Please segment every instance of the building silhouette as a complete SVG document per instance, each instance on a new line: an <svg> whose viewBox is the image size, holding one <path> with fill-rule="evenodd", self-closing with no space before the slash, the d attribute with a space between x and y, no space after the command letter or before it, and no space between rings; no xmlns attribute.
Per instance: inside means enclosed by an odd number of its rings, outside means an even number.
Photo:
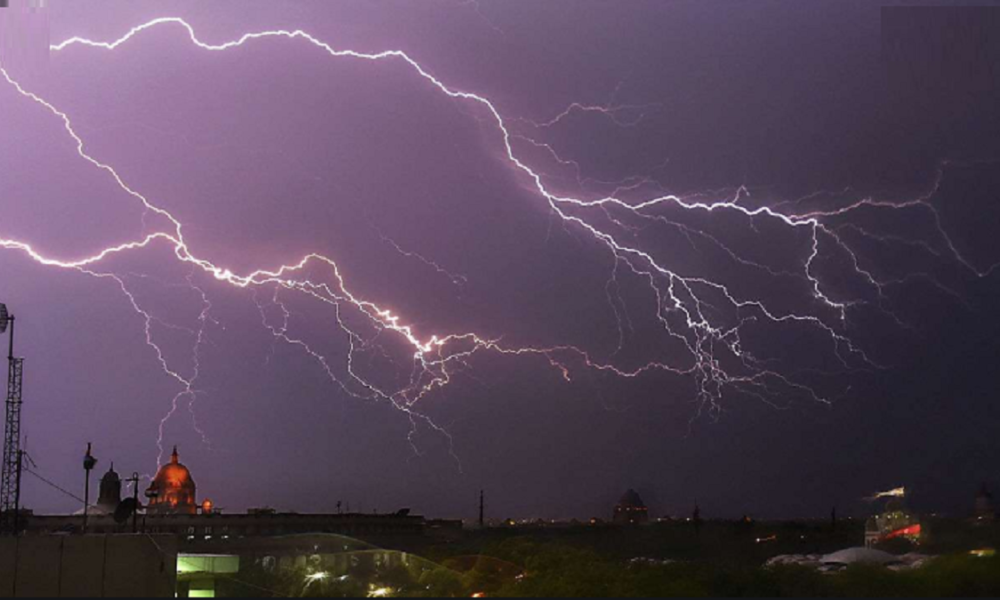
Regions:
<svg viewBox="0 0 1000 600"><path fill-rule="evenodd" d="M113 514L121 501L121 480L119 475L114 469L114 465L112 462L110 468L100 480L99 495L97 505L97 509L104 514Z"/></svg>
<svg viewBox="0 0 1000 600"><path fill-rule="evenodd" d="M974 519L978 522L990 522L994 521L996 517L995 506L993 502L993 497L984 482L976 494L974 506Z"/></svg>
<svg viewBox="0 0 1000 600"><path fill-rule="evenodd" d="M648 522L648 510L638 493L632 489L628 489L615 506L614 508L612 521L617 524L639 524Z"/></svg>

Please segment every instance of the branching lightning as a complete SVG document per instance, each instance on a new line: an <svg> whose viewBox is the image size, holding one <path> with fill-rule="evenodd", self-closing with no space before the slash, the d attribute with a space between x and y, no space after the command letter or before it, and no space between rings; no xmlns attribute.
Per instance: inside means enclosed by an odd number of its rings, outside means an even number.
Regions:
<svg viewBox="0 0 1000 600"><path fill-rule="evenodd" d="M463 275L453 273L432 260L427 258L420 253L403 249L398 243L380 231L376 228L379 238L402 256L415 259L419 261L445 277L454 285L460 287L468 282L468 278Z"/></svg>
<svg viewBox="0 0 1000 600"><path fill-rule="evenodd" d="M606 360L595 358L597 352L572 345L510 346L473 332L442 333L421 339L402 316L351 293L334 259L312 252L295 263L240 274L205 258L185 240L181 221L131 186L113 167L90 154L67 113L22 86L0 65L5 83L61 121L80 158L105 173L149 214L168 224L165 228L86 257L66 260L43 255L25 241L0 238L2 248L19 251L43 266L66 269L114 281L144 323L146 340L164 373L180 385L160 426L160 454L164 425L186 397L193 417L207 324L213 323L208 289L187 278L202 305L197 329L192 330L192 369L185 375L166 360L150 329L156 318L141 306L120 275L101 270L100 264L113 255L137 252L158 244L166 246L178 261L219 282L251 291L265 329L279 342L290 345L313 359L339 391L355 398L387 401L410 419L412 447L419 424L451 438L447 432L419 410L419 401L450 383L459 371L469 369L469 357L480 354L539 356L569 382L581 368L631 379L656 370L693 379L699 414L719 415L725 393L742 393L779 407L777 398L790 395L824 403L829 399L745 349L741 334L747 322L802 327L821 332L843 370L882 368L845 333L849 311L868 301L838 299L815 271L822 250L847 253L854 271L882 300L885 287L902 280L877 278L842 235L849 230L887 244L907 243L937 256L947 255L981 278L998 268L977 268L957 250L929 199L937 188L919 198L897 202L866 198L832 210L804 209L811 197L767 207L743 203L747 190L741 186L732 197L707 201L704 195L661 194L638 201L621 199L620 192L638 190L650 181L640 177L616 182L613 193L600 198L577 198L555 193L546 184L547 175L531 165L514 149L518 141L547 150L559 165L575 170L578 182L585 183L579 164L560 158L549 144L515 133L494 103L483 96L449 87L402 50L373 53L339 50L301 30L275 30L250 33L219 45L200 41L191 25L179 18L159 18L140 25L110 43L74 37L50 47L56 54L80 45L115 52L144 31L157 26L183 27L194 46L216 53L268 38L302 41L336 58L371 61L403 61L439 93L482 109L492 119L507 162L531 183L533 191L565 228L584 234L605 250L613 265L604 290L619 328L617 346ZM734 263L771 276L798 279L810 290L817 307L800 313L773 309L760 299L742 297L721 282L680 271L638 243L640 231L666 226L682 233L694 249L705 243L727 255ZM798 271L776 268L742 256L713 233L666 217L664 207L708 215L724 212L743 217L755 232L758 219L804 234L810 242ZM619 288L625 278L643 283L656 306L654 317L665 335L685 349L689 358L674 364L654 357L639 366L618 366L612 361L626 344L635 324ZM292 293L328 306L349 348L341 365L290 332L291 313L282 298ZM940 241L908 240L872 232L837 219L862 210L930 210L939 230ZM412 367L405 382L392 387L376 384L359 373L354 362L388 335L411 350ZM548 129L574 113L596 113L623 127L636 127L653 105L588 105L575 102L550 120L533 125L538 130ZM381 238L405 256L419 260L461 287L469 280L379 234ZM257 290L270 292L270 300L261 300ZM732 315L727 319L717 316L723 307ZM891 308L877 307L893 317ZM205 441L208 436L194 423Z"/></svg>

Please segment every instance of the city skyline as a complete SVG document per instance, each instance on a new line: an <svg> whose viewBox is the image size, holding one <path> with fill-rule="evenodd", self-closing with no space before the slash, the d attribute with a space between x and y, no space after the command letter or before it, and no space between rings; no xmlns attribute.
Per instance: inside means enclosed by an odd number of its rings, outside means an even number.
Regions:
<svg viewBox="0 0 1000 600"><path fill-rule="evenodd" d="M437 2L378 11L363 4L260 6L173 4L168 16L155 3L54 2L41 8L11 7L0 14L0 31L23 46L2 48L1 143L0 299L18 316L18 352L25 360L24 441L40 472L63 486L83 485L78 460L89 441L101 462L151 475L176 443L199 481L199 494L235 511L260 505L323 513L344 500L384 512L412 506L422 514L472 519L485 488L492 518L604 516L626 489L636 489L655 515L688 515L696 503L707 517L811 517L864 515L866 495L905 485L917 510L963 514L981 483L998 484L995 387L990 371L1000 346L1000 258L990 241L1000 217L994 197L1000 156L996 91L981 92L995 56L974 7L950 13L964 43L942 34L934 10L851 2L733 6L640 2L626 9L590 2L517 6L488 2ZM26 479L23 505L45 512L66 511L71 502ZM943 82L922 73L950 73L959 60L967 68Z"/></svg>

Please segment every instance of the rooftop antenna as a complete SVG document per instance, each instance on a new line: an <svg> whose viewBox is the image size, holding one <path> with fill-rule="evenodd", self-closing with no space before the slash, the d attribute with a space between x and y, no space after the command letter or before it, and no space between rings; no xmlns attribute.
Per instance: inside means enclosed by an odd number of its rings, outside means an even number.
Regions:
<svg viewBox="0 0 1000 600"><path fill-rule="evenodd" d="M20 468L22 461L21 441L20 436L22 393L23 359L14 357L14 315L9 313L5 304L0 303L0 335L9 328L8 375L5 414L4 445L2 468L0 476L0 533L7 535L17 535L20 492Z"/></svg>
<svg viewBox="0 0 1000 600"><path fill-rule="evenodd" d="M85 471L85 488L83 512L83 523L82 532L86 533L88 521L89 495L89 491L90 473L96 465L98 461L92 454L92 445L89 441L87 445L87 450L83 460L83 467Z"/></svg>
<svg viewBox="0 0 1000 600"><path fill-rule="evenodd" d="M479 516L478 523L480 529L483 529L485 525L484 522L484 491L481 488L479 498Z"/></svg>

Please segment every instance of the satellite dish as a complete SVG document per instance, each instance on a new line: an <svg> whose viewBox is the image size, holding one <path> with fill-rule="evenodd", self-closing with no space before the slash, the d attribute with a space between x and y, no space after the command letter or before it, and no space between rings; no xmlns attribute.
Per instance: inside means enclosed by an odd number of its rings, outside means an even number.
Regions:
<svg viewBox="0 0 1000 600"><path fill-rule="evenodd" d="M0 302L0 333L5 332L9 322L9 316L6 305Z"/></svg>
<svg viewBox="0 0 1000 600"><path fill-rule="evenodd" d="M115 522L121 524L127 521L138 508L138 504L134 498L127 498L120 502L115 511L114 516Z"/></svg>

